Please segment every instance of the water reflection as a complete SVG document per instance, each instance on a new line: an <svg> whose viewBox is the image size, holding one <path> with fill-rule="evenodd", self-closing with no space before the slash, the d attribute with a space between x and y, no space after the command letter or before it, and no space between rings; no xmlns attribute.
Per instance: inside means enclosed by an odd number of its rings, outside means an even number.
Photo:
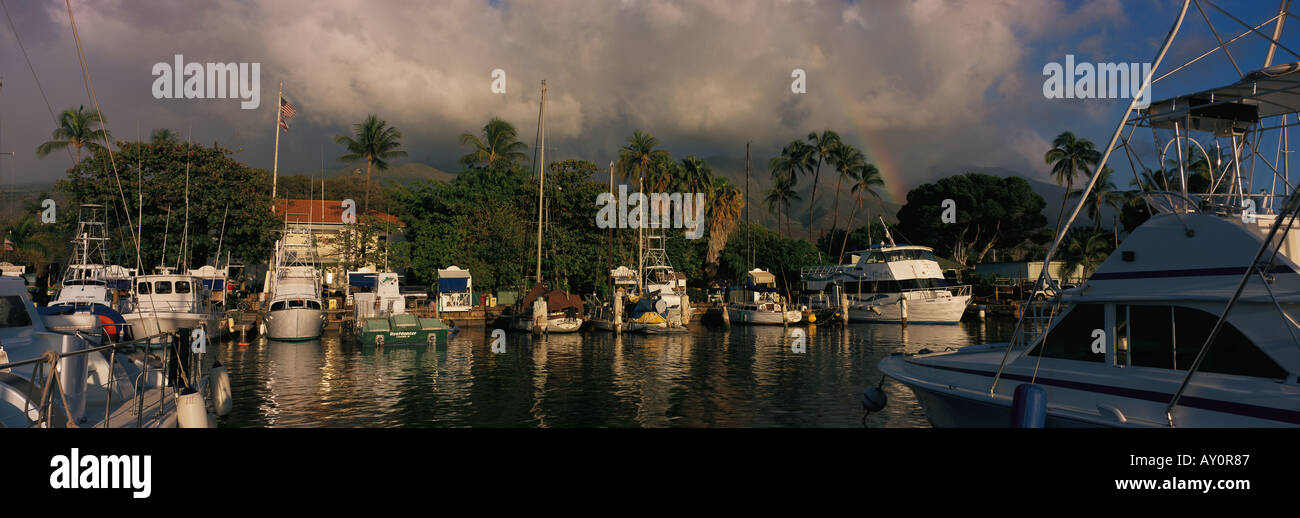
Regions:
<svg viewBox="0 0 1300 518"><path fill-rule="evenodd" d="M492 353L490 329L463 328L458 335L437 346L362 348L333 334L316 341L292 343L260 340L241 348L231 341L220 345L219 358L230 370L236 409L222 420L222 426L483 427L861 427L860 394L864 388L881 382L877 362L892 352L942 351L946 348L1006 339L1012 324L993 322L948 326L851 325L786 329L778 326L693 327L684 335L620 335L598 332L537 337L508 333L505 353ZM884 382L890 405L867 420L870 426L915 427L929 426L912 393L897 383ZM802 353L793 348L796 329L805 332L806 347Z"/></svg>

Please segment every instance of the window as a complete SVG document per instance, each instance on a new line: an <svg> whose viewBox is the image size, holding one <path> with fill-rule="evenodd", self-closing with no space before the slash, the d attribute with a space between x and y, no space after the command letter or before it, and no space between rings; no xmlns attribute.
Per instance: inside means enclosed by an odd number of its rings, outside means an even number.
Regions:
<svg viewBox="0 0 1300 518"><path fill-rule="evenodd" d="M0 328L24 327L32 325L32 321L28 313L26 304L24 304L20 296L4 296L0 298Z"/></svg>
<svg viewBox="0 0 1300 518"><path fill-rule="evenodd" d="M313 300L309 300L306 304L309 309L321 310L321 304L318 302Z"/></svg>
<svg viewBox="0 0 1300 518"><path fill-rule="evenodd" d="M283 310L286 304L282 301L278 301L273 303L272 303L270 307L270 311L276 311Z"/></svg>
<svg viewBox="0 0 1300 518"><path fill-rule="evenodd" d="M1092 346L1094 329L1104 329L1104 305L1096 304L1080 304L1075 306L1054 326L1049 331L1045 340L1031 350L1030 355L1040 354L1044 357L1097 362L1103 362L1106 354L1093 352Z"/></svg>
<svg viewBox="0 0 1300 518"><path fill-rule="evenodd" d="M1131 357L1131 365L1137 366L1163 368L1174 368L1174 353L1172 327L1174 314L1169 306L1135 306L1128 306L1129 316L1129 346ZM1119 311L1124 306L1116 306Z"/></svg>
<svg viewBox="0 0 1300 518"><path fill-rule="evenodd" d="M151 293L151 283L147 282L138 282L136 286L136 290L137 294L143 295L147 295Z"/></svg>
<svg viewBox="0 0 1300 518"><path fill-rule="evenodd" d="M904 289L922 289L943 288L948 286L946 280L941 278L918 278L898 281L901 288Z"/></svg>
<svg viewBox="0 0 1300 518"><path fill-rule="evenodd" d="M1200 366L1199 371L1236 375L1280 379L1286 378L1287 373L1232 325L1225 323ZM1181 307L1174 307L1175 334L1174 351L1177 370L1189 369L1218 319L1218 315L1197 309Z"/></svg>
<svg viewBox="0 0 1300 518"><path fill-rule="evenodd" d="M880 252L873 252L867 256L866 263L868 264L877 263L881 263L885 262L885 255Z"/></svg>
<svg viewBox="0 0 1300 518"><path fill-rule="evenodd" d="M154 281L155 294L168 294L172 293L172 288L171 281Z"/></svg>
<svg viewBox="0 0 1300 518"><path fill-rule="evenodd" d="M920 259L926 260L933 261L937 262L937 259L933 252L928 250L922 250Z"/></svg>
<svg viewBox="0 0 1300 518"><path fill-rule="evenodd" d="M885 253L887 261L891 262L904 260L906 259L904 251L890 251Z"/></svg>
<svg viewBox="0 0 1300 518"><path fill-rule="evenodd" d="M188 281L175 281L175 293L180 294L190 293L191 283Z"/></svg>
<svg viewBox="0 0 1300 518"><path fill-rule="evenodd" d="M297 300L292 300L288 301L288 308L300 308L304 307L304 301L300 299L295 299Z"/></svg>

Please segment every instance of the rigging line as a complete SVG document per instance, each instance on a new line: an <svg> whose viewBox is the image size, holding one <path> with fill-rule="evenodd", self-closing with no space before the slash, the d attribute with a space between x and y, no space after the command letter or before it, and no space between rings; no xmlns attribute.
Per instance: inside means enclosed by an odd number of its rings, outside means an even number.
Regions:
<svg viewBox="0 0 1300 518"><path fill-rule="evenodd" d="M5 15L18 46L22 53L39 91L56 128L59 126L59 119L54 113L30 59L22 43L4 0L0 0L0 8L4 11ZM64 148L75 167L76 160L71 149L67 147Z"/></svg>
<svg viewBox="0 0 1300 518"><path fill-rule="evenodd" d="M1196 0L1195 3L1198 11L1201 15L1213 35L1218 43L1218 48L1222 49L1225 55L1240 78L1245 76L1244 75L1222 39L1200 4L1200 0Z"/></svg>
<svg viewBox="0 0 1300 518"><path fill-rule="evenodd" d="M1258 30L1252 28L1251 31L1277 47L1287 52L1300 59L1300 55L1285 46L1281 45L1277 40L1264 34ZM1199 2L1203 2L1244 27L1250 28L1250 25L1247 24L1218 6L1209 0L1196 0Z"/></svg>
<svg viewBox="0 0 1300 518"><path fill-rule="evenodd" d="M1190 60L1155 79L1153 79L1152 84L1156 83L1214 53L1220 49L1216 47ZM1251 27L1244 31L1226 42L1226 44L1231 44L1251 33ZM1256 30L1276 20L1278 16L1276 15L1252 28Z"/></svg>

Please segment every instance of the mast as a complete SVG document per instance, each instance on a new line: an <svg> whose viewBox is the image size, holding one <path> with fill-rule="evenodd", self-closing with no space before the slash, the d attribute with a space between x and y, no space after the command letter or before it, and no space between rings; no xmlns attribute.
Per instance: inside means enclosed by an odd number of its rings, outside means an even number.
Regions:
<svg viewBox="0 0 1300 518"><path fill-rule="evenodd" d="M272 210L274 210L278 175L278 152L280 136L280 129L282 122L282 111L281 106L283 102L283 83L280 81L276 105L275 108L276 112L275 141L273 164L273 180L271 202L272 200Z"/></svg>
<svg viewBox="0 0 1300 518"><path fill-rule="evenodd" d="M747 253L749 263L749 269L753 270L754 266L753 262L752 243L750 237L749 200L750 159L750 143L746 142L746 174L745 197L745 209L746 231Z"/></svg>
<svg viewBox="0 0 1300 518"><path fill-rule="evenodd" d="M537 253L536 276L538 285L542 282L541 270L542 248L542 223L544 198L545 156L545 107L546 81L542 80L541 87L540 134L540 144L539 149L541 158L539 164L539 198L538 215L537 238Z"/></svg>

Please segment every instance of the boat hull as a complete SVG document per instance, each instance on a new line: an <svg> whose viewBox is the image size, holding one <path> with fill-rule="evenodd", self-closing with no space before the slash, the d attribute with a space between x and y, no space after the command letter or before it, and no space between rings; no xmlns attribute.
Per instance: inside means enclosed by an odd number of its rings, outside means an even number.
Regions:
<svg viewBox="0 0 1300 518"><path fill-rule="evenodd" d="M324 312L318 309L304 308L291 308L268 312L264 318L267 337L272 340L285 341L296 341L318 339L322 334L324 319Z"/></svg>
<svg viewBox="0 0 1300 518"><path fill-rule="evenodd" d="M138 338L153 336L162 333L173 333L180 329L206 328L208 332L215 332L217 327L206 325L217 318L212 315L176 312L146 312L142 313L130 313L123 315L126 323L130 325L133 335Z"/></svg>
<svg viewBox="0 0 1300 518"><path fill-rule="evenodd" d="M907 299L907 322L911 324L955 324L959 323L970 300L970 296L954 296L928 299ZM858 304L850 305L849 318L851 322L888 323L897 323L902 321L902 311L896 297L891 303L868 305Z"/></svg>
<svg viewBox="0 0 1300 518"><path fill-rule="evenodd" d="M574 333L580 330L584 321L582 318L574 317L550 317L547 321L546 333ZM529 332L542 332L534 329L534 321L530 318L514 318L511 324L512 329Z"/></svg>
<svg viewBox="0 0 1300 518"><path fill-rule="evenodd" d="M732 307L726 309L731 324L759 325L778 325L799 323L802 319L802 315L800 311L796 310L784 310L785 317L783 318L781 311L765 311L751 310Z"/></svg>

